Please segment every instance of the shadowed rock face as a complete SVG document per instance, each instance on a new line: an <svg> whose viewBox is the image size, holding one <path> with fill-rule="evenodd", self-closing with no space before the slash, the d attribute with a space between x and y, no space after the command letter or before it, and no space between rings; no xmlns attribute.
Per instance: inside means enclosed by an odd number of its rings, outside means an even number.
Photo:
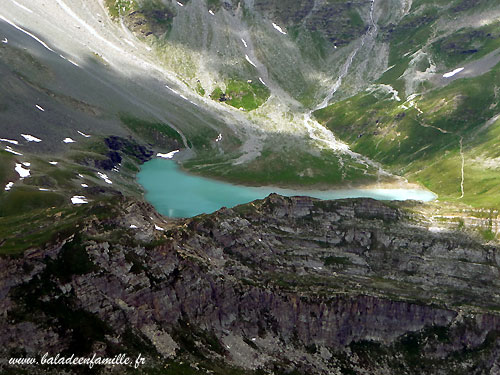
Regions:
<svg viewBox="0 0 500 375"><path fill-rule="evenodd" d="M104 139L104 142L109 151L105 154L106 158L93 160L94 167L106 170L111 170L119 165L122 161L122 155L126 155L142 163L143 163L151 159L153 155L153 151L131 139L124 138L116 136L110 136ZM83 160L82 164L90 164L89 160Z"/></svg>
<svg viewBox="0 0 500 375"><path fill-rule="evenodd" d="M356 39L365 33L368 26L364 24L359 14L359 10L364 9L369 10L370 2L357 2L353 1L339 2L320 2L315 5L315 1L311 0L297 1L280 1L256 0L254 4L255 10L276 21L289 27L296 27L303 26L310 31L318 31L325 39L338 46L343 46Z"/></svg>
<svg viewBox="0 0 500 375"><path fill-rule="evenodd" d="M174 16L173 12L169 8L163 7L156 9L150 9L135 11L131 12L124 17L124 22L129 29L138 35L145 37L152 35L159 37L163 36L170 29L172 20Z"/></svg>
<svg viewBox="0 0 500 375"><path fill-rule="evenodd" d="M340 369L359 368L374 374L395 373L396 368L429 373L480 366L491 370L498 355L500 318L496 315L498 279L497 247L484 245L462 233L430 233L416 216L410 213L408 204L391 205L371 200L320 201L303 197L288 198L272 195L264 200L190 219L164 223L160 217L151 217L152 207L118 198L110 210L118 211L107 219L91 219L74 235L55 246L27 251L22 257L1 259L0 292L3 317L0 323L2 358L22 348L29 354L51 351L112 353L117 344L125 351L133 353L139 342L155 367L170 357L191 361L221 360L244 368L295 368L305 373L331 373Z"/></svg>

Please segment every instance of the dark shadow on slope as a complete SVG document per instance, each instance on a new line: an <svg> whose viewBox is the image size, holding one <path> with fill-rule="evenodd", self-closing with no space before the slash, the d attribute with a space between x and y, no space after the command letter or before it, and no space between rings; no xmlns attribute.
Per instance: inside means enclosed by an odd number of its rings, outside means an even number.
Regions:
<svg viewBox="0 0 500 375"><path fill-rule="evenodd" d="M200 106L196 106L168 90L161 78L147 77L126 77L109 67L98 55L90 56L83 62L71 62L71 56L65 56L64 51L50 51L28 36L5 23L0 21L0 33L8 37L8 44L0 44L0 96L1 100L0 113L1 122L0 137L19 141L25 150L48 153L65 151L68 147L62 141L67 137L77 140L82 137L77 131L87 134L100 135L114 134L123 136L128 134L120 120L120 115L124 114L156 122L165 123L180 130L187 137L217 137L216 129L227 129L222 121ZM20 134L29 134L43 140L38 143L24 141Z"/></svg>

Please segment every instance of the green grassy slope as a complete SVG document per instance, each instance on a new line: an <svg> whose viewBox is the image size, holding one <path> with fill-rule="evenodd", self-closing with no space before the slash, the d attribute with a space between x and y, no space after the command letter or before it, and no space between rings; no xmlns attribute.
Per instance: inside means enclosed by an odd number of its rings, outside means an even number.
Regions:
<svg viewBox="0 0 500 375"><path fill-rule="evenodd" d="M491 161L497 157L496 145L499 141L498 121L485 129L484 125L499 112L499 98L496 88L491 86L491 82L500 82L500 64L491 71L479 77L454 81L449 86L431 91L413 99L414 105L407 101L403 103L393 100L392 96L379 92L363 93L328 107L315 113L319 121L351 144L353 149L370 157L389 167L395 172L408 176L412 180L423 184L440 195L441 199L458 199L461 195L461 172L462 158L460 154L460 141L461 137L465 163L464 178L465 195L461 200L474 205L498 205L498 200L500 173Z"/></svg>

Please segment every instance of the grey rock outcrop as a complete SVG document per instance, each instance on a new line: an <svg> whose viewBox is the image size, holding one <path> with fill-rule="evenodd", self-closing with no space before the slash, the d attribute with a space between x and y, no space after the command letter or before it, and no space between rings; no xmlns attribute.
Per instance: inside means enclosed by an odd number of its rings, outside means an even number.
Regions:
<svg viewBox="0 0 500 375"><path fill-rule="evenodd" d="M304 197L287 198L272 195L264 200L190 219L164 222L164 231L151 230L154 224L148 222L150 207L120 198L121 216L89 223L85 230L52 247L25 252L22 257L1 259L1 294L0 345L4 358L20 352L33 356L44 352L111 353L118 346L129 353L140 348L154 366L162 367L164 361L181 360L194 364L217 361L249 370L286 371L294 369L301 373L360 373L383 374L420 373L493 373L498 366L500 317L496 312L499 305L497 248L463 232L430 232L400 203L388 204L371 200L320 201ZM97 234L112 225L119 236L108 234L100 240ZM130 228L130 223L139 223L140 228Z"/></svg>

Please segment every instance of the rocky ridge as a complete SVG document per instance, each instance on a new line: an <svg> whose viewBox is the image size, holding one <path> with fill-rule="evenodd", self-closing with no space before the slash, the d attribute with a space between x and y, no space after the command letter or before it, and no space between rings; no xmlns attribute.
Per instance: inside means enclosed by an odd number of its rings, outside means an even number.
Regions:
<svg viewBox="0 0 500 375"><path fill-rule="evenodd" d="M379 374L426 373L493 374L498 368L500 318L497 314L500 296L495 293L498 287L498 246L468 232L448 229L432 233L410 203L385 203L366 199L321 201L305 197L286 198L273 194L264 200L184 220L167 221L155 214L149 205L118 197L106 202L95 203L100 213L83 220L77 231L51 246L26 251L22 256L1 259L0 291L3 316L0 320L2 359L16 354L37 355L46 351L82 354L140 353L149 357L144 373L167 366L167 373L178 373L178 366L189 363L189 373L228 373L232 367L244 373L308 373L327 374L364 373Z"/></svg>

